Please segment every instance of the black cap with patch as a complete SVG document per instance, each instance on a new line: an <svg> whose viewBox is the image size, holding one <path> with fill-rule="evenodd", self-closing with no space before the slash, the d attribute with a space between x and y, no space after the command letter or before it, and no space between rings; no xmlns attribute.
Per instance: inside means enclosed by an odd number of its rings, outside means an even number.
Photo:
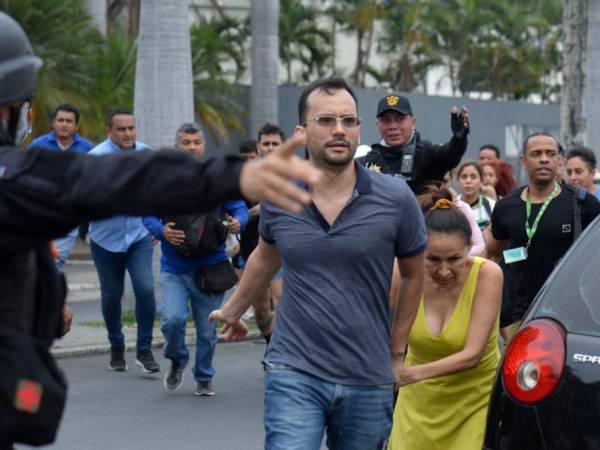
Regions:
<svg viewBox="0 0 600 450"><path fill-rule="evenodd" d="M377 112L376 117L378 117L383 113L387 111L395 111L402 114L413 116L412 110L409 101L405 97L393 94L385 97L381 99L378 103Z"/></svg>

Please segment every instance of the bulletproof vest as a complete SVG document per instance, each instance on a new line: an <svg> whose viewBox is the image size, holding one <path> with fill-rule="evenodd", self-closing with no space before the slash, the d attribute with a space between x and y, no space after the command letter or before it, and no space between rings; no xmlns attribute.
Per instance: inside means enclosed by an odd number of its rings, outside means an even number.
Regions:
<svg viewBox="0 0 600 450"><path fill-rule="evenodd" d="M389 174L395 177L402 178L408 182L416 180L415 165L416 144L414 140L398 149L393 149L400 157L386 157L384 147L380 144L373 144L370 151L365 157L365 167L370 170L378 171L385 174Z"/></svg>

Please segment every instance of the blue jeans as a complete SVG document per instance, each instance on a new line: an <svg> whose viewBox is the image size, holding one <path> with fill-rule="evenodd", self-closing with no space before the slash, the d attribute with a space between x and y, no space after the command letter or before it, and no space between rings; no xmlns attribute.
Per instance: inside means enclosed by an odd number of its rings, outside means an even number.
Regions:
<svg viewBox="0 0 600 450"><path fill-rule="evenodd" d="M165 358L177 361L185 365L189 358L189 353L185 344L185 327L190 311L189 304L192 311L196 329L196 347L195 364L192 372L196 381L207 381L213 378L215 371L212 364L217 340L216 323L208 320L209 312L220 307L224 297L224 293L210 294L198 288L191 273L178 273L160 272L161 290L161 303L160 307L161 319L161 330L165 338L164 354Z"/></svg>
<svg viewBox="0 0 600 450"><path fill-rule="evenodd" d="M327 434L327 447L333 450L380 450L388 438L392 423L393 385L389 384L376 386L342 385L329 382L281 364L273 364L265 363L265 386L264 419L266 437L265 450L320 450L324 432Z"/></svg>
<svg viewBox="0 0 600 450"><path fill-rule="evenodd" d="M78 234L78 228L75 228L65 236L54 240L54 242L58 250L59 254L55 260L57 268L60 272L64 272L64 267L69 254L72 249L75 245Z"/></svg>
<svg viewBox="0 0 600 450"><path fill-rule="evenodd" d="M124 346L124 336L122 332L121 314L122 306L121 300L123 295L124 287L125 270L129 271L135 296L135 314L137 325L137 351L147 351L151 349L153 325L156 311L152 270L152 259L153 247L150 237L146 237L132 244L126 252L111 252L91 241L91 252L100 280L102 312L108 333L108 338L112 346Z"/></svg>

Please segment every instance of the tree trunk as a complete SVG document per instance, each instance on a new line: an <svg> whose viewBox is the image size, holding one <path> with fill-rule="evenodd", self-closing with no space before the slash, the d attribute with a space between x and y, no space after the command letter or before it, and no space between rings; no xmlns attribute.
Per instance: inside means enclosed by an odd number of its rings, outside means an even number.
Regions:
<svg viewBox="0 0 600 450"><path fill-rule="evenodd" d="M585 97L585 114L586 120L591 126L585 128L587 145L593 149L598 159L600 159L600 117L600 91L597 86L600 86L600 0L589 0L588 23L587 48L587 56L586 54L587 65Z"/></svg>
<svg viewBox="0 0 600 450"><path fill-rule="evenodd" d="M585 80L584 70L586 43L586 31L585 0L565 0L563 8L563 28L564 42L562 76L563 82L561 92L561 141L567 150L576 145L582 145L584 139L585 123L582 113L582 103Z"/></svg>
<svg viewBox="0 0 600 450"><path fill-rule="evenodd" d="M251 96L251 127L250 132L252 136L256 136L260 128L267 122L278 123L278 68L279 64L278 41L278 31L280 4L279 0L251 0L252 61L251 68L252 75Z"/></svg>
<svg viewBox="0 0 600 450"><path fill-rule="evenodd" d="M188 122L194 120L192 70L190 40L188 20L189 10L188 0L144 0L141 7L139 40L138 44L135 89L135 114L137 121L138 139L156 148L174 145L176 129L184 122Z"/></svg>
<svg viewBox="0 0 600 450"><path fill-rule="evenodd" d="M128 35L131 40L137 39L139 32L140 19L141 5L141 0L129 0L128 27Z"/></svg>
<svg viewBox="0 0 600 450"><path fill-rule="evenodd" d="M107 0L87 0L86 3L87 9L89 13L92 17L96 25L104 37L107 33Z"/></svg>
<svg viewBox="0 0 600 450"><path fill-rule="evenodd" d="M361 69L363 62L363 44L364 36L362 30L358 30L357 35L357 51L356 64L353 76L353 83L360 86L360 77Z"/></svg>

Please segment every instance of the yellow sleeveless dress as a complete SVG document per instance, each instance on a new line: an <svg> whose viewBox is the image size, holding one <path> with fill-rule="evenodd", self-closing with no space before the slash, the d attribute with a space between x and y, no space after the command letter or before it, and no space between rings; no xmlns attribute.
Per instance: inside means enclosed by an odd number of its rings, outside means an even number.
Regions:
<svg viewBox="0 0 600 450"><path fill-rule="evenodd" d="M393 418L393 427L387 450L481 450L483 443L488 403L500 355L498 345L498 319L497 319L479 364L471 369L452 374L441 376L400 387ZM435 361L460 351L465 345L479 270L485 259L476 257L455 308L450 319L438 336L432 336L429 331L425 315L423 298L421 298L417 315L409 336L406 362L410 365L417 365Z"/></svg>

